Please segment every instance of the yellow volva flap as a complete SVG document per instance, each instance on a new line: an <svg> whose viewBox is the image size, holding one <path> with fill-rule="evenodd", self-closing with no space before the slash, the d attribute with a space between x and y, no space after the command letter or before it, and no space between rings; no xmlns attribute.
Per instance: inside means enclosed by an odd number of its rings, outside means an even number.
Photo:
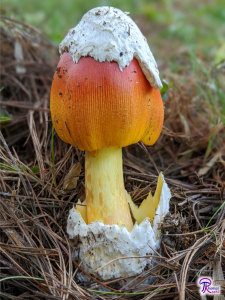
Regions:
<svg viewBox="0 0 225 300"><path fill-rule="evenodd" d="M154 218L160 199L162 188L164 181L162 174L163 173L160 173L158 178L157 187L154 195L153 197L150 191L149 194L145 200L143 200L143 201L139 207L133 202L129 194L127 194L127 199L134 217L138 223L139 224L147 217L152 221Z"/></svg>

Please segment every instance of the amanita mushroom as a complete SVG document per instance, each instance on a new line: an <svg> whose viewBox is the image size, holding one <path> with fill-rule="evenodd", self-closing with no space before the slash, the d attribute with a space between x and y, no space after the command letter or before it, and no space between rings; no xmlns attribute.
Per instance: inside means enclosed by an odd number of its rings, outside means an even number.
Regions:
<svg viewBox="0 0 225 300"><path fill-rule="evenodd" d="M137 209L124 188L122 164L122 147L141 141L147 145L153 145L159 137L163 122L163 103L158 89L162 87L156 63L145 39L136 25L129 17L120 10L110 7L98 7L85 14L80 22L75 28L71 29L60 45L60 51L61 57L54 76L51 91L51 102L50 107L55 130L62 140L85 151L85 186L86 194L85 207L78 206L77 209L72 209L68 221L68 231L71 237L78 235L83 238L83 247L80 252L83 262L83 267L90 272L106 262L106 257L111 257L107 251L111 253L113 258L126 255L118 244L119 253L112 244L120 239L123 244L125 238L132 255L140 255L140 251L144 253L150 253L149 242L155 249L157 240L153 242L153 235L158 233L157 228L153 231L149 220L154 218L159 202L166 202L164 209L159 205L161 211L160 218L167 212L170 195L169 190L161 174L155 198L149 196L143 205L144 209ZM98 272L99 276L106 278L124 276L125 269L119 267L120 271L113 272L110 266L110 273L105 269ZM131 264L137 274L148 262L144 259L138 261L140 268ZM140 225L136 224L134 228L129 208L133 209L133 214ZM140 240L140 234L146 237L142 248L136 241ZM95 241L87 246L88 235L93 236ZM167 196L160 200L163 190L167 192ZM128 259L125 264L130 264Z"/></svg>

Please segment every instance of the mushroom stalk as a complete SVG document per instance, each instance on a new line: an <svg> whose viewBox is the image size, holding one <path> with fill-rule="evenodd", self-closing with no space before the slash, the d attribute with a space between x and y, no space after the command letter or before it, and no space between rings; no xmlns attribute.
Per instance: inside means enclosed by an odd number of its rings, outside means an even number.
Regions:
<svg viewBox="0 0 225 300"><path fill-rule="evenodd" d="M86 151L85 162L85 181L87 213L87 218L88 224L94 221L102 221L104 224L111 225L115 224L120 225L124 224L129 232L133 227L129 206L127 200L124 184L122 162L122 148L116 147L110 147L95 151Z"/></svg>

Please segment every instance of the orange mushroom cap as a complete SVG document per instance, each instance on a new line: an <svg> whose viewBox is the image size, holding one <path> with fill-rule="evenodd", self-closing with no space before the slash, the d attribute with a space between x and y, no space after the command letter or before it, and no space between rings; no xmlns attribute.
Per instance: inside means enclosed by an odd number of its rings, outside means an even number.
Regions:
<svg viewBox="0 0 225 300"><path fill-rule="evenodd" d="M63 141L75 146L82 150L92 151L108 147L123 147L141 141L147 145L153 145L159 137L162 128L164 116L163 102L159 91L154 89L146 78L141 69L137 60L134 58L126 68L121 72L116 62L100 62L91 57L81 57L78 63L74 63L72 58L69 53L65 52L62 56L57 67L52 83L50 104L51 114L55 129L58 135Z"/></svg>

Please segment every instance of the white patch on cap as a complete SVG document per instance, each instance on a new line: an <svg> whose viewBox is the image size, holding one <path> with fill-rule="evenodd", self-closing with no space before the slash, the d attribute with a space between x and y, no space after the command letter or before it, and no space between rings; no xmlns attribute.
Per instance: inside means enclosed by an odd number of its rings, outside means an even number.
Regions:
<svg viewBox="0 0 225 300"><path fill-rule="evenodd" d="M162 84L159 77L159 73L156 62L151 52L146 39L132 19L120 10L112 7L103 6L103 7L94 8L85 14L77 26L69 30L68 34L60 44L59 47L59 51L61 55L65 52L69 52L75 63L77 63L81 56L91 56L96 60L101 62L106 61L110 62L115 61L117 62L121 71L135 58L137 59L142 70L150 84L155 89L162 89Z"/></svg>

